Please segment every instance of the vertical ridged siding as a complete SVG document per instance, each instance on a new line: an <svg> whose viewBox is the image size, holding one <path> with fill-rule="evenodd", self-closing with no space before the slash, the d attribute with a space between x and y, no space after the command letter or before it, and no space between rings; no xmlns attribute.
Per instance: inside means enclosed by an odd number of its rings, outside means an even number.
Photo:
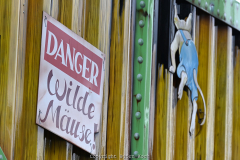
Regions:
<svg viewBox="0 0 240 160"><path fill-rule="evenodd" d="M109 81L111 82L109 88L108 110L107 131L107 155L116 155L119 159L120 155L128 155L130 148L130 125L131 93L131 67L132 63L131 52L131 47L132 43L130 35L131 19L131 1L122 1L120 4L120 1L114 0L113 3L112 30L111 30L110 65Z"/></svg>
<svg viewBox="0 0 240 160"><path fill-rule="evenodd" d="M74 159L89 159L90 155L82 150L50 132L43 129L35 124L37 100L39 67L42 25L42 16L43 10L82 37L90 43L106 54L105 66L103 102L101 121L101 128L99 133L95 136L99 156L107 153L107 143L110 147L115 145L115 141L111 140L107 141L107 117L109 84L115 83L109 79L109 69L113 73L115 68L122 68L129 71L119 76L120 81L125 80L131 81L131 72L129 65L131 66L131 56L130 41L126 43L126 39L130 40L131 10L131 3L125 2L122 9L122 20L126 25L120 27L125 31L121 33L121 42L124 38L124 46L116 49L114 55L122 56L123 63L109 63L110 51L110 36L117 38L111 41L119 43L119 29L111 33L111 27L113 23L111 24L112 12L116 12L120 15L120 1L113 1L119 6L112 9L112 1L98 0L15 0L2 0L0 3L0 64L0 145L8 159L65 159L69 160ZM120 97L122 92L129 92L122 98L121 110L125 110L126 115L121 115L119 108L115 108L112 104L113 112L117 113L122 125L118 127L126 134L129 130L130 99L128 98L131 93L129 85L124 82L123 85L119 84L118 91ZM128 153L129 149L125 151L126 146L129 146L128 136L115 136L110 132L114 138L120 138L119 151L121 148L123 154ZM124 14L125 7L128 11ZM118 51L124 51L124 54Z"/></svg>
<svg viewBox="0 0 240 160"><path fill-rule="evenodd" d="M17 44L18 40L17 39L18 31L17 31L19 23L17 22L19 9L18 7L19 2L15 0L13 1L0 1L0 145L4 152L7 157L11 158L14 151L13 148L14 139L12 139L14 132L14 120L15 100L11 96L17 93L15 89L16 85L16 70L17 52L18 48L16 44ZM16 2L17 6L13 6Z"/></svg>
<svg viewBox="0 0 240 160"><path fill-rule="evenodd" d="M232 146L232 159L238 159L240 156L240 135L239 137L240 129L240 120L239 116L240 112L240 73L240 51L239 47L236 47L235 50L235 54L234 58L235 63L234 68L234 85L233 89L234 95L233 93L234 99L233 106L233 129ZM235 42L240 42L239 40ZM240 44L237 45L240 46Z"/></svg>

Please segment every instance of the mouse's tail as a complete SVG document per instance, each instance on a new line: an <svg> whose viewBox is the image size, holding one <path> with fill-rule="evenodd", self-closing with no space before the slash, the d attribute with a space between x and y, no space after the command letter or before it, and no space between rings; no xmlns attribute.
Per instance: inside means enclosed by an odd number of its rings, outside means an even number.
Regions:
<svg viewBox="0 0 240 160"><path fill-rule="evenodd" d="M205 123L206 117L206 106L204 97L201 89L198 84L197 80L197 76L195 68L193 71L194 79L194 81L202 97L204 105L204 118L201 124L199 125L203 125Z"/></svg>

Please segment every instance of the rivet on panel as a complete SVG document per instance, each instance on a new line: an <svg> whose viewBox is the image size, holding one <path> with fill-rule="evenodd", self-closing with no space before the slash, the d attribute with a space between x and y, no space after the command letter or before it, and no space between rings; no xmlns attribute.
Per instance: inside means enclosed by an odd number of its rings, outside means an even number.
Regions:
<svg viewBox="0 0 240 160"><path fill-rule="evenodd" d="M142 76L143 75L139 74L137 76L138 81L142 81Z"/></svg>
<svg viewBox="0 0 240 160"><path fill-rule="evenodd" d="M140 136L139 137L139 133L135 133L134 136L135 139L138 140Z"/></svg>
<svg viewBox="0 0 240 160"><path fill-rule="evenodd" d="M142 1L140 3L141 8L144 8L145 7L145 3L146 2Z"/></svg>
<svg viewBox="0 0 240 160"><path fill-rule="evenodd" d="M136 112L135 115L136 118L139 119L141 118L141 113L140 112Z"/></svg>
<svg viewBox="0 0 240 160"><path fill-rule="evenodd" d="M206 11L208 7L208 3L206 1L205 5Z"/></svg>
<svg viewBox="0 0 240 160"><path fill-rule="evenodd" d="M201 5L201 0L198 0L198 4Z"/></svg>
<svg viewBox="0 0 240 160"><path fill-rule="evenodd" d="M138 44L142 46L143 44L143 39L140 38L138 41Z"/></svg>
<svg viewBox="0 0 240 160"><path fill-rule="evenodd" d="M220 13L219 8L217 11L217 14L219 17Z"/></svg>
<svg viewBox="0 0 240 160"><path fill-rule="evenodd" d="M214 10L214 4L210 4L210 7L209 8L212 13Z"/></svg>
<svg viewBox="0 0 240 160"><path fill-rule="evenodd" d="M142 20L139 21L139 26L142 27L144 27L144 21Z"/></svg>
<svg viewBox="0 0 240 160"><path fill-rule="evenodd" d="M226 13L224 13L224 20L226 20Z"/></svg>
<svg viewBox="0 0 240 160"><path fill-rule="evenodd" d="M138 62L141 63L143 62L143 59L140 55L138 58Z"/></svg>
<svg viewBox="0 0 240 160"><path fill-rule="evenodd" d="M134 157L137 158L138 158L138 151L134 151Z"/></svg>
<svg viewBox="0 0 240 160"><path fill-rule="evenodd" d="M140 101L141 101L142 97L141 94L137 94L136 97L137 100Z"/></svg>

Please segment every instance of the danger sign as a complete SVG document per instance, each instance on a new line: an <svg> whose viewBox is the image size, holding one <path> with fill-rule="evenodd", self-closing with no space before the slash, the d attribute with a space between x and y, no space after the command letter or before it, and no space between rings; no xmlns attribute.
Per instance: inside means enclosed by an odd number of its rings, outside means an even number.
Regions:
<svg viewBox="0 0 240 160"><path fill-rule="evenodd" d="M96 154L96 147L94 139L94 134L99 131L99 127L102 103L104 72L104 62L105 56L103 53L76 34L44 12L43 14L42 33L40 67L39 77L38 98L36 123L46 129L67 140L92 154Z"/></svg>

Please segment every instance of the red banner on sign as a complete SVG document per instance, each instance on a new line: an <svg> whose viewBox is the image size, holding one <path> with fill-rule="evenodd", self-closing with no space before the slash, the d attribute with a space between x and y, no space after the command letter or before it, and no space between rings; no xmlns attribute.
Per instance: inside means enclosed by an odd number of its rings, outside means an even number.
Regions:
<svg viewBox="0 0 240 160"><path fill-rule="evenodd" d="M102 59L80 43L75 40L57 27L48 21L47 28L45 48L44 59L73 78L82 84L96 93L99 94L100 90L101 75L102 69Z"/></svg>

